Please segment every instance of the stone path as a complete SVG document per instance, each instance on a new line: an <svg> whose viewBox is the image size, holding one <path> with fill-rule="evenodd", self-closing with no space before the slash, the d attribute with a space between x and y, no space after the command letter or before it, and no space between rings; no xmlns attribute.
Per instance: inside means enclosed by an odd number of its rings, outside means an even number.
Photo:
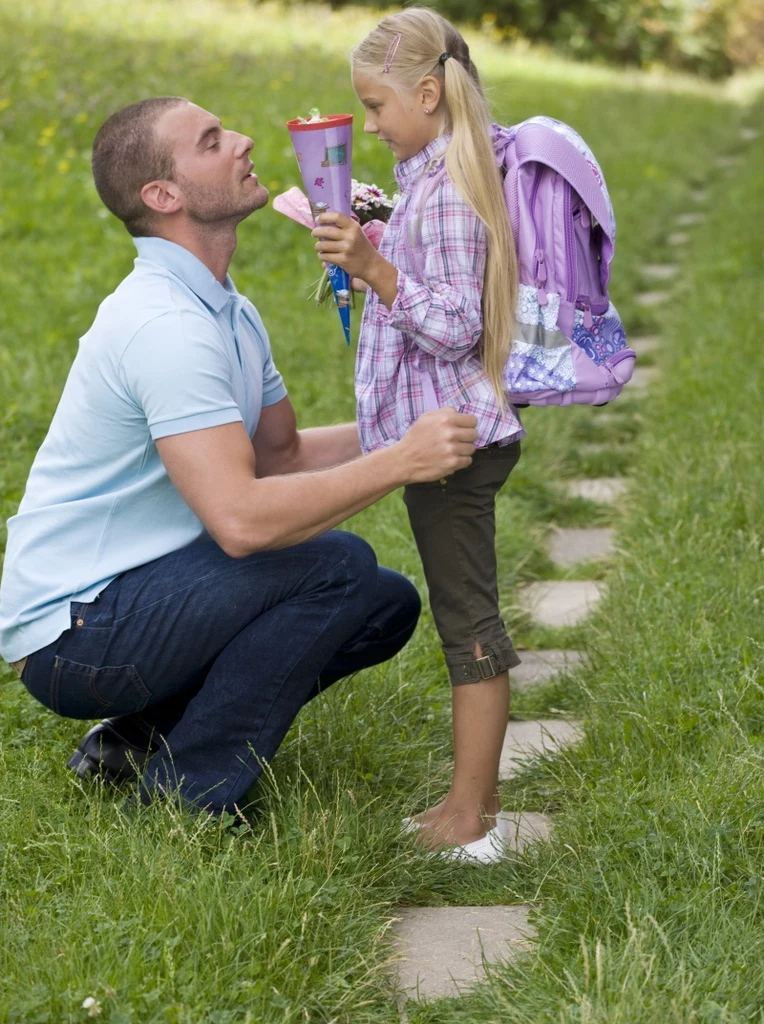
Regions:
<svg viewBox="0 0 764 1024"><path fill-rule="evenodd" d="M605 557L614 551L614 531L610 528L555 528L549 539L549 555L552 561L561 566L570 566L583 561Z"/></svg>
<svg viewBox="0 0 764 1024"><path fill-rule="evenodd" d="M506 841L510 852L520 853L530 844L548 839L551 835L552 827L551 819L545 815L534 812L501 812L497 815L497 819L501 819L506 829Z"/></svg>
<svg viewBox="0 0 764 1024"><path fill-rule="evenodd" d="M393 929L401 959L398 965L398 985L409 998L424 999L458 995L484 976L483 961L508 960L529 947L533 932L528 922L529 907L521 906L404 908L396 912Z"/></svg>
<svg viewBox="0 0 764 1024"><path fill-rule="evenodd" d="M636 301L640 306L647 307L651 307L664 304L671 298L671 292L664 290L655 290L636 294Z"/></svg>
<svg viewBox="0 0 764 1024"><path fill-rule="evenodd" d="M678 269L677 265L673 264L646 264L641 267L640 271L643 276L656 280L668 280L676 276Z"/></svg>
<svg viewBox="0 0 764 1024"><path fill-rule="evenodd" d="M510 684L513 691L525 691L537 685L547 682L556 675L570 672L583 663L585 657L583 653L575 650L547 649L543 650L520 650L519 655L522 660L521 665L511 670L510 675Z"/></svg>
<svg viewBox="0 0 764 1024"><path fill-rule="evenodd" d="M697 212L688 212L680 214L675 218L676 225L680 227L688 227L697 225L703 223L707 218L707 214L699 211Z"/></svg>
<svg viewBox="0 0 764 1024"><path fill-rule="evenodd" d="M577 445L579 454L583 457L594 457L606 453L614 453L620 455L624 454L628 449L628 445L622 444L596 441L594 442L583 442ZM601 411L599 415L599 420L606 423L613 423L617 420L615 415L611 417ZM635 377L632 376L632 383ZM636 389L639 390L639 384Z"/></svg>
<svg viewBox="0 0 764 1024"><path fill-rule="evenodd" d="M628 386L634 391L646 391L649 387L652 381L657 377L659 372L657 368L653 367L641 367L637 366L634 370Z"/></svg>
<svg viewBox="0 0 764 1024"><path fill-rule="evenodd" d="M627 479L620 477L601 477L597 478L586 478L568 481L566 485L566 491L570 497L582 498L600 504L607 505L614 504L626 491L628 486Z"/></svg>
<svg viewBox="0 0 764 1024"><path fill-rule="evenodd" d="M604 594L605 588L604 583L593 581L541 581L530 584L523 588L523 595L526 606L536 622L540 625L558 628L579 625L594 608Z"/></svg>
<svg viewBox="0 0 764 1024"><path fill-rule="evenodd" d="M635 352L638 356L651 353L660 347L660 338L653 336L643 336L645 337L630 338L628 341L629 345Z"/></svg>
<svg viewBox="0 0 764 1024"><path fill-rule="evenodd" d="M716 160L716 166L722 169L730 169L739 167L742 164L743 160L742 156L736 155L719 155Z"/></svg>
<svg viewBox="0 0 764 1024"><path fill-rule="evenodd" d="M528 906L402 908L395 913L393 932L399 958L397 970L401 1024L408 1022L404 1006L408 998L424 1000L458 995L484 977L484 963L511 959L530 947L533 939ZM533 582L522 589L522 601L537 625L553 628L574 626L582 623L605 594L605 583L594 581L566 580ZM542 755L556 755L577 742L582 734L582 723L555 718L510 722L507 727L501 755L500 778L506 781L516 777L529 762ZM549 555L556 564L566 566L613 553L613 530L608 528L575 529L558 527L550 535ZM580 651L559 649L522 651L523 664L511 672L511 686L521 692L580 666L586 656ZM546 841L552 832L552 821L540 813L509 811L501 813L508 830L508 853L520 854L529 843ZM620 476L569 480L564 485L567 494L609 506L624 494L628 482ZM644 279L669 282L679 271L673 263L644 265L641 269ZM654 368L637 367L629 387L638 394L645 393L658 373ZM656 307L670 299L671 292L655 290L636 296L642 307ZM707 215L700 211L679 214L674 222L680 230L702 223ZM639 356L655 351L661 342L657 337L634 338L632 346ZM613 444L579 445L579 452L596 453L619 450ZM671 246L685 245L690 237L685 230L669 232L667 240ZM700 205L710 198L705 187L690 191L691 200ZM719 157L718 166L729 171L738 165L739 157ZM741 138L752 139L759 133L751 129L742 129ZM484 870L465 865L462 871Z"/></svg>
<svg viewBox="0 0 764 1024"><path fill-rule="evenodd" d="M505 781L511 779L519 773L528 761L540 755L557 753L573 744L581 737L582 729L580 723L557 719L539 720L529 721L509 721L502 749L499 773L500 780Z"/></svg>

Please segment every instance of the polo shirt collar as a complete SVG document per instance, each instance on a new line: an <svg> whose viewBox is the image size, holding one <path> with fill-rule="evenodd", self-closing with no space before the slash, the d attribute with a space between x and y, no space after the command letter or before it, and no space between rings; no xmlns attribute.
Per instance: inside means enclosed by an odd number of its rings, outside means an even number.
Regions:
<svg viewBox="0 0 764 1024"><path fill-rule="evenodd" d="M228 274L224 285L220 283L206 265L185 248L164 238L152 236L133 238L139 257L164 268L180 279L189 288L208 306L218 314L232 298L239 294Z"/></svg>

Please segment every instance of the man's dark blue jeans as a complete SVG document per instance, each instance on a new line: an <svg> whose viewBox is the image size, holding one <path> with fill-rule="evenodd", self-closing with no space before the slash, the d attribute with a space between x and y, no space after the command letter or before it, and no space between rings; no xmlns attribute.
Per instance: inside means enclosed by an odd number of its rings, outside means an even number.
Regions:
<svg viewBox="0 0 764 1024"><path fill-rule="evenodd" d="M416 625L421 605L415 587L401 575L378 566L371 546L350 532L332 531L308 542L278 551L259 552L238 560L228 556L212 541L207 539L120 575L91 604L71 603L71 626L56 641L29 657L22 679L30 694L54 712L75 719L119 716L119 732L125 736L162 737L163 744L148 765L142 788L146 801L156 789L177 791L181 799L212 811L235 811L265 764L271 760L300 709L319 692L341 678L391 658L407 643Z"/></svg>

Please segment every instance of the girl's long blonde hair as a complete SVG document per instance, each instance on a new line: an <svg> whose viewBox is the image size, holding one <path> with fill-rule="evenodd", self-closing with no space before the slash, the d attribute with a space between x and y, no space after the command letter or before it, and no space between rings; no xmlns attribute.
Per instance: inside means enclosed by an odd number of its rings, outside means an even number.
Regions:
<svg viewBox="0 0 764 1024"><path fill-rule="evenodd" d="M518 288L517 257L504 199L501 173L496 163L490 131L490 114L475 65L471 61L467 44L453 25L432 10L412 7L384 19L352 52L353 69L378 74L382 72L396 36L400 38L384 82L401 91L413 91L424 77L432 76L442 81L444 112L443 132L453 132L446 153L446 170L459 194L484 224L487 235L487 258L482 299L483 329L481 356L484 369L493 386L499 405L506 408L506 389L504 371L511 345ZM451 55L442 65L439 59L444 52Z"/></svg>

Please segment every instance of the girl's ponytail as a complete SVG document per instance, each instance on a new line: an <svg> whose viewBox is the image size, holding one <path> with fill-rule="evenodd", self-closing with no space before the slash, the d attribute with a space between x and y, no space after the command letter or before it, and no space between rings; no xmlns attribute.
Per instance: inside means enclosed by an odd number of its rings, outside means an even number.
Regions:
<svg viewBox="0 0 764 1024"><path fill-rule="evenodd" d="M490 134L490 119L486 103L479 85L458 60L452 57L444 63L445 89L453 136L446 153L446 170L460 195L480 219L486 228L488 244L482 306L483 316L482 363L502 408L506 407L504 372L511 344L518 289L518 271L516 251L505 203L501 174L497 166Z"/></svg>
<svg viewBox="0 0 764 1024"><path fill-rule="evenodd" d="M386 18L353 52L353 67L379 73L386 67L385 82L400 88L412 90L428 74L443 81L444 122L442 132L452 131L453 136L446 152L446 169L457 191L485 226L487 235L487 255L482 304L483 319L482 362L501 408L507 407L504 372L512 340L518 289L517 257L504 199L502 178L495 159L490 131L490 116L477 71L471 60L466 42L452 25L431 9L411 7ZM385 64L394 43L394 61Z"/></svg>

